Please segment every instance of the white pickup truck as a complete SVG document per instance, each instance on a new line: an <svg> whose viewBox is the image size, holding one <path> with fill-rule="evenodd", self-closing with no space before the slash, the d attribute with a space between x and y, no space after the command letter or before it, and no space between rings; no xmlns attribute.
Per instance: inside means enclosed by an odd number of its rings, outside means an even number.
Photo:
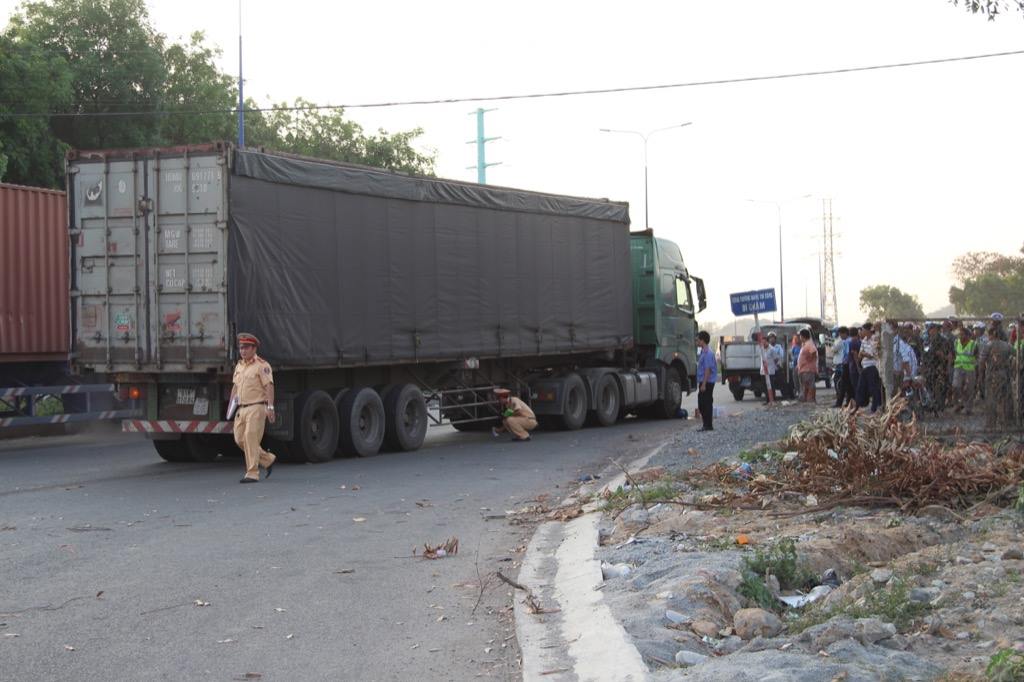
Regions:
<svg viewBox="0 0 1024 682"><path fill-rule="evenodd" d="M759 331L766 333L775 332L786 354L782 370L783 382L773 388L781 392L782 397L789 399L794 398L794 387L790 376L789 357L790 340L803 329L810 327L806 324L763 324L761 328L752 330L749 337L719 337L720 379L723 384L727 384L735 400L740 401L749 389L757 399L766 393L765 377L760 374L761 361L757 342L754 340Z"/></svg>

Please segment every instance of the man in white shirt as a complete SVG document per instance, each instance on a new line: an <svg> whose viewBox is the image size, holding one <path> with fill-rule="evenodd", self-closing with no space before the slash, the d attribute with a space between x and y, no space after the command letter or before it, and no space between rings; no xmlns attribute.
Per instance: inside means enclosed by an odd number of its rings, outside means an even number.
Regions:
<svg viewBox="0 0 1024 682"><path fill-rule="evenodd" d="M904 385L912 380L918 370L918 362L915 354L907 339L913 332L913 324L905 323L900 329L900 333L895 337L893 345L894 369L894 386Z"/></svg>
<svg viewBox="0 0 1024 682"><path fill-rule="evenodd" d="M857 391L857 407L867 407L870 398L872 414L876 412L882 404L882 397L881 384L878 367L880 355L874 327L871 322L865 322L862 328L863 336L859 353L861 371Z"/></svg>

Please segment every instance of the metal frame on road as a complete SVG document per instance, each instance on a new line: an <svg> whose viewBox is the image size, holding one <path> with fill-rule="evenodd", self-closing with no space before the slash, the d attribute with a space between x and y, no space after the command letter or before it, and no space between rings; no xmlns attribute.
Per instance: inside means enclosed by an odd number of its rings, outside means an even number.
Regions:
<svg viewBox="0 0 1024 682"><path fill-rule="evenodd" d="M137 417L141 415L141 410L133 399L131 408L118 410L91 411L90 395L94 393L114 394L115 388L113 384L82 384L77 385L0 388L0 408L7 414L15 413L20 416L8 417L0 417L0 428L9 427L94 421ZM37 397L58 396L66 394L84 394L86 398L86 411L79 413L66 413L50 415L35 415ZM29 398L27 408L19 406L17 398Z"/></svg>

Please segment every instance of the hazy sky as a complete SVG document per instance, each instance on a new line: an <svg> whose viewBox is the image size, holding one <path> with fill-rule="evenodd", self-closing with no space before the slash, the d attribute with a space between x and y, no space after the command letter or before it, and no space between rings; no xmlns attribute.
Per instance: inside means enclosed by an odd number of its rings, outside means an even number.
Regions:
<svg viewBox="0 0 1024 682"><path fill-rule="evenodd" d="M648 131L689 120L694 125L656 134L649 142L650 224L658 234L680 242L691 272L705 277L711 302L704 320L729 322L729 292L779 286L776 206L745 199L787 202L783 206L787 316L817 311L822 198L831 197L835 221L838 300L842 322L858 321L857 296L862 287L886 282L918 296L926 311L946 305L952 258L971 249L1015 253L1023 245L1024 58L1020 56L849 74L644 92L488 103L487 134L504 138L488 146L490 183L535 190L628 200L635 226L643 226L643 144L637 136L601 134L600 127ZM1024 18L1013 12L992 23L941 0L753 0L728 2L448 2L338 2L242 0L246 93L264 103L302 97L320 103L338 104L527 93L702 81L892 63L1024 49ZM425 128L421 145L436 151L438 175L473 180L474 103L348 110L367 130ZM199 29L224 50L222 68L237 73L238 2L231 0L148 0L154 25L173 39ZM0 0L8 14L17 3Z"/></svg>

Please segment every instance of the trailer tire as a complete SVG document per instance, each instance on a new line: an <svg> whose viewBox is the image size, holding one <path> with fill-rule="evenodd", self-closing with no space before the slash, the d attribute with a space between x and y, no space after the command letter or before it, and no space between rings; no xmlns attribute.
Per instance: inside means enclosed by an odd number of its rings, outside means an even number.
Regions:
<svg viewBox="0 0 1024 682"><path fill-rule="evenodd" d="M216 460L220 453L214 436L207 436L204 434L185 434L181 439L189 461L204 463Z"/></svg>
<svg viewBox="0 0 1024 682"><path fill-rule="evenodd" d="M338 442L339 449L346 455L363 457L375 455L379 452L384 439L386 418L383 404L378 393L369 387L351 388L344 396L339 406L338 414L340 421L340 436Z"/></svg>
<svg viewBox="0 0 1024 682"><path fill-rule="evenodd" d="M294 401L295 411L295 431L290 449L298 451L293 454L311 463L327 462L333 458L338 447L339 435L339 414L331 397L323 390L310 390L299 394Z"/></svg>
<svg viewBox="0 0 1024 682"><path fill-rule="evenodd" d="M741 386L737 386L730 387L730 391L736 401L742 401L744 397L745 389Z"/></svg>
<svg viewBox="0 0 1024 682"><path fill-rule="evenodd" d="M563 411L561 415L561 427L566 430L578 430L585 424L588 403L586 389L583 380L578 374L573 373L566 376L563 384L565 395L563 405Z"/></svg>
<svg viewBox="0 0 1024 682"><path fill-rule="evenodd" d="M419 449L424 441L428 425L427 407L421 390L414 384L392 386L383 397L383 404L386 418L385 427L385 443L391 449L401 451L411 451Z"/></svg>
<svg viewBox="0 0 1024 682"><path fill-rule="evenodd" d="M589 413L588 419L598 426L609 426L614 424L618 421L622 398L617 381L612 374L605 374L595 383L594 395L595 409Z"/></svg>
<svg viewBox="0 0 1024 682"><path fill-rule="evenodd" d="M193 461L186 449L184 441L181 438L173 440L153 440L152 442L156 451L161 458L168 462L179 463Z"/></svg>
<svg viewBox="0 0 1024 682"><path fill-rule="evenodd" d="M681 404L682 392L682 382L678 370L673 367L668 367L664 372L665 383L661 398L648 408L646 413L653 417L660 419L675 419Z"/></svg>

